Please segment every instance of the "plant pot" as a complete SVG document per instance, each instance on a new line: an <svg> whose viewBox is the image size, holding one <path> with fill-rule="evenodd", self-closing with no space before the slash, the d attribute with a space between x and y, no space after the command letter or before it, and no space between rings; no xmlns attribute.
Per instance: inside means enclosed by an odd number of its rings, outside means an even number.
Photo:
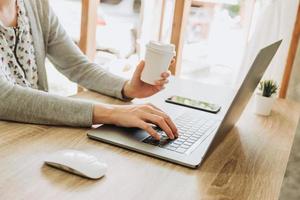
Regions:
<svg viewBox="0 0 300 200"><path fill-rule="evenodd" d="M256 94L255 99L255 113L259 115L265 116L269 116L271 112L273 104L274 104L275 100L275 98L271 96L272 97L265 97L260 94Z"/></svg>

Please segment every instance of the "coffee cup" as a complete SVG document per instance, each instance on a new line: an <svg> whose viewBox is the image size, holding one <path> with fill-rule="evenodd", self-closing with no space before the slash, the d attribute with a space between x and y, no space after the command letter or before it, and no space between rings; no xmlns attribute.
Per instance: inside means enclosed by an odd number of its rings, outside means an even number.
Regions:
<svg viewBox="0 0 300 200"><path fill-rule="evenodd" d="M172 60L172 59L176 54L175 50L175 46L172 44L166 44L158 42L152 41L151 41L146 45L145 64L143 71L141 75L141 80L149 84L154 85L155 85L155 81L159 80L161 79L161 75L162 73L167 71Z"/></svg>

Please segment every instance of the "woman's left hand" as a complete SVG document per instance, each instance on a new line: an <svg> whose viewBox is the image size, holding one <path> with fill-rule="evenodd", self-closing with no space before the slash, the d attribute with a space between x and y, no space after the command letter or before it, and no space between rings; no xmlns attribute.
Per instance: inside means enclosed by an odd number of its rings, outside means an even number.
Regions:
<svg viewBox="0 0 300 200"><path fill-rule="evenodd" d="M153 85L146 83L141 80L141 74L144 68L145 62L141 61L137 67L131 80L126 83L124 87L123 92L124 96L128 97L129 98L143 98L151 96L157 93L165 88L165 84L169 83L168 82L168 77L170 76L170 72L169 71L161 73L161 79L157 80L155 85ZM174 64L175 60L173 59L170 65L170 66Z"/></svg>

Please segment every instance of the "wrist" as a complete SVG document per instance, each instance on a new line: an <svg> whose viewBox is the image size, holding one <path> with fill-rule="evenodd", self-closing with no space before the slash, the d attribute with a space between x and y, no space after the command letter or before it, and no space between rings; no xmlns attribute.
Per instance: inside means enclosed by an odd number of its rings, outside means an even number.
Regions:
<svg viewBox="0 0 300 200"><path fill-rule="evenodd" d="M130 81L126 81L126 83L125 83L123 88L122 93L124 99L131 99L135 98L134 91L131 86Z"/></svg>
<svg viewBox="0 0 300 200"><path fill-rule="evenodd" d="M110 124L114 123L112 121L113 117L112 116L114 112L114 106L110 105L108 105L96 104L93 109L93 124Z"/></svg>

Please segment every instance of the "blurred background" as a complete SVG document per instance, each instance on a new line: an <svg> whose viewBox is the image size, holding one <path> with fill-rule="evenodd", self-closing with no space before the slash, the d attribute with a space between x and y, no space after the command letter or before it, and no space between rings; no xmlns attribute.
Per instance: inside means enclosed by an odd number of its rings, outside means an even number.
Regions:
<svg viewBox="0 0 300 200"><path fill-rule="evenodd" d="M245 60L245 52L254 55L256 49L270 41L280 38L288 38L281 47L282 61L276 61L276 71L270 69L272 78L280 80L283 68L282 64L285 60L294 21L291 17L296 11L297 0L286 5L285 1L259 0L197 0L192 2L189 12L184 35L184 43L182 52L176 52L182 54L181 69L179 76L211 84L218 84L232 86L236 84L241 72L248 67L249 63L241 63ZM95 62L110 71L124 77L130 77L138 61L144 57L145 44L150 40L158 40L169 43L171 37L175 0L153 0L149 1L139 0L99 0L97 23L97 53ZM66 30L76 43L80 40L81 0L49 0L52 6ZM48 63L48 69L51 92L63 95L75 94L77 86L64 78ZM269 20L269 27L265 31L257 25ZM250 40L258 36L260 41L251 49ZM278 21L288 20L284 24L278 25ZM289 5L294 12L289 12Z"/></svg>
<svg viewBox="0 0 300 200"><path fill-rule="evenodd" d="M182 69L180 76L213 84L233 84L234 77L238 70L239 65L242 58L247 33L249 29L251 21L251 16L246 10L244 1L232 0L208 1L194 3L190 9L186 27L185 40L183 51ZM160 40L164 42L170 42L171 33L174 8L174 0L168 0L164 1L160 0L147 1L137 0L102 0L98 8L97 45L97 55L95 61L100 64L105 68L115 73L124 77L130 77L139 59L143 59L144 53L144 45L150 40ZM63 25L74 41L78 42L80 34L81 0L51 0L51 4ZM57 74L54 68L49 64L50 81L51 91L64 95L68 95L76 92L76 86ZM161 17L162 7L164 7L164 17ZM252 7L248 12L253 12Z"/></svg>

